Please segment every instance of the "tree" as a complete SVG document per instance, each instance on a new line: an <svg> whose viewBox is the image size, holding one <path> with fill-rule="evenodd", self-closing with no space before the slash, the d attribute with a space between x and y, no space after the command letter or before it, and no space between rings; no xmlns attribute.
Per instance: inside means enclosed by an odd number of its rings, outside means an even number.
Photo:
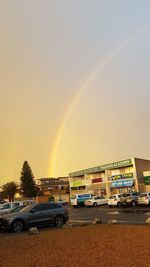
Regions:
<svg viewBox="0 0 150 267"><path fill-rule="evenodd" d="M9 203L10 202L14 200L14 196L17 190L18 185L17 184L16 182L12 181L13 182L9 182L5 184L2 186L3 192L4 197L7 197L9 199Z"/></svg>
<svg viewBox="0 0 150 267"><path fill-rule="evenodd" d="M34 178L32 171L27 161L25 161L22 168L20 180L21 181L20 186L24 197L35 197L37 192L36 184Z"/></svg>

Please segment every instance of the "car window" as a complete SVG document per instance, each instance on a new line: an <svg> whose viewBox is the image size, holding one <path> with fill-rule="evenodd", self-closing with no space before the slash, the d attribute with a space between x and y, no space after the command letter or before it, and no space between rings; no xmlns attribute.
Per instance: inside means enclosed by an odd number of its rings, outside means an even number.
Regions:
<svg viewBox="0 0 150 267"><path fill-rule="evenodd" d="M11 204L9 202L8 204L4 204L2 207L3 209L7 209L11 208Z"/></svg>
<svg viewBox="0 0 150 267"><path fill-rule="evenodd" d="M16 207L19 206L19 203L17 202L13 203L12 202L12 207Z"/></svg>
<svg viewBox="0 0 150 267"><path fill-rule="evenodd" d="M61 208L62 206L60 204L56 203L50 203L50 209L52 209Z"/></svg>
<svg viewBox="0 0 150 267"><path fill-rule="evenodd" d="M110 199L115 199L116 197L117 196L113 195L108 198Z"/></svg>
<svg viewBox="0 0 150 267"><path fill-rule="evenodd" d="M133 196L138 196L140 194L137 192L132 193Z"/></svg>
<svg viewBox="0 0 150 267"><path fill-rule="evenodd" d="M36 212L41 211L49 210L51 208L52 204L48 203L44 204L41 204L37 205L34 209Z"/></svg>
<svg viewBox="0 0 150 267"><path fill-rule="evenodd" d="M123 197L128 197L132 194L128 193L125 193L124 192Z"/></svg>

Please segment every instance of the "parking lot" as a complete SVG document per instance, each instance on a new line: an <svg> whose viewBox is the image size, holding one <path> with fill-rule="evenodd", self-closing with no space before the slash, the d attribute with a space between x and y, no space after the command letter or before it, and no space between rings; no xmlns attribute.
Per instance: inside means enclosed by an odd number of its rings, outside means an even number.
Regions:
<svg viewBox="0 0 150 267"><path fill-rule="evenodd" d="M69 221L68 221L66 226L76 226L84 224L91 224L94 217L98 218L102 220L102 223L107 224L109 220L113 219L117 220L119 224L131 224L140 225L145 224L146 219L150 217L150 207L142 207L138 206L134 207L120 207L110 208L106 205L103 206L91 207L74 208L70 206L68 207L69 213ZM40 231L52 231L56 229L56 227L52 227L41 228ZM4 232L0 232L0 236L5 236L10 235L10 233ZM17 235L19 234L11 233L11 235ZM21 232L23 233L18 233L20 234L24 234L27 232Z"/></svg>
<svg viewBox="0 0 150 267"><path fill-rule="evenodd" d="M94 217L101 218L103 223L108 223L109 220L114 219L118 220L118 223L125 224L144 224L146 220L146 219L150 217L150 207L142 207L138 206L134 207L130 207L110 208L106 205L104 206L95 207L87 208L89 207L78 208L74 209L72 208L69 209L70 216L69 217L69 223L80 223L85 222L90 223Z"/></svg>

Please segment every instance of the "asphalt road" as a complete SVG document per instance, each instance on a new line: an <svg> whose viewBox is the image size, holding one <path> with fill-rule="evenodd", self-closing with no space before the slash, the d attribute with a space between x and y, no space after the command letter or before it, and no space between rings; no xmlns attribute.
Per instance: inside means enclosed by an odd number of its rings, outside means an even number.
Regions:
<svg viewBox="0 0 150 267"><path fill-rule="evenodd" d="M116 219L117 220L119 224L134 224L138 225L145 224L146 219L150 217L150 207L137 207L139 206L134 207L110 208L107 205L103 206L93 207L87 208L89 207L77 208L68 207L69 213L69 220L67 223L66 227L70 225L75 226L91 223L94 217L98 218L102 220L102 223L108 223L108 221L112 219ZM10 236L24 234L29 234L27 233L29 232L25 231L17 234L15 233L0 232L0 238L6 236ZM58 228L50 226L52 227L41 228L39 231L47 231L58 230L56 229Z"/></svg>
<svg viewBox="0 0 150 267"><path fill-rule="evenodd" d="M72 224L91 222L94 217L99 218L101 219L103 223L108 223L108 221L112 219L117 219L118 223L127 224L145 224L146 219L150 217L150 207L139 207L137 206L133 208L133 207L110 208L107 206L100 206L98 207L93 207L73 208L69 208L69 223Z"/></svg>

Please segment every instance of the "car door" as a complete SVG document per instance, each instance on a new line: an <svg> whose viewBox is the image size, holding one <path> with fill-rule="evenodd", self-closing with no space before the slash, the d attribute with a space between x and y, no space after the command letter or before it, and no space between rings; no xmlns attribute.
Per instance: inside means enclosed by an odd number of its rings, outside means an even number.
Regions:
<svg viewBox="0 0 150 267"><path fill-rule="evenodd" d="M102 200L101 196L97 196L96 198L95 196L95 200L97 204L98 205L102 205Z"/></svg>
<svg viewBox="0 0 150 267"><path fill-rule="evenodd" d="M50 206L49 207L49 203L42 203L40 204L39 204L36 206L29 212L28 217L28 224L34 226L39 226L43 225L46 220L47 216L47 211Z"/></svg>
<svg viewBox="0 0 150 267"><path fill-rule="evenodd" d="M107 198L103 196L102 197L102 203L104 204L108 204L108 198Z"/></svg>
<svg viewBox="0 0 150 267"><path fill-rule="evenodd" d="M56 218L57 209L54 208L55 203L43 203L39 204L31 210L28 219L28 224L31 225L38 226L47 225L54 221L55 216Z"/></svg>

